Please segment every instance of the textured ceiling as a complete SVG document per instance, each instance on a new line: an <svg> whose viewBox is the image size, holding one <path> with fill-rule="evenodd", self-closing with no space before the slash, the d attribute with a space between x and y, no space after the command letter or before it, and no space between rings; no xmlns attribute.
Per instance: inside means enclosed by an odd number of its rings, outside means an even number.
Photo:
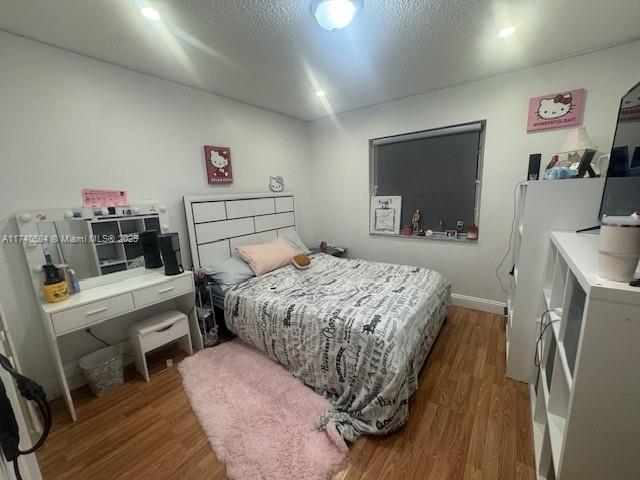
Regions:
<svg viewBox="0 0 640 480"><path fill-rule="evenodd" d="M340 32L325 32L315 23L310 10L310 0L148 0L162 14L162 23L150 23L136 10L143 0L0 0L0 29L146 73L307 120L457 84L623 42L640 37L640 0L514 0L501 2L482 0L364 0L364 8L350 27ZM509 23L518 27L516 34L506 39L498 38L497 31ZM326 90L328 96L322 100L314 95L316 89Z"/></svg>

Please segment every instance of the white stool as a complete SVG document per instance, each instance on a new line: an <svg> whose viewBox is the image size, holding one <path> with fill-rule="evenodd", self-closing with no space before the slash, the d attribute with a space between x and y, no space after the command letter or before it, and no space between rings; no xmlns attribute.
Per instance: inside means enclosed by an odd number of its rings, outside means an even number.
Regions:
<svg viewBox="0 0 640 480"><path fill-rule="evenodd" d="M129 327L130 338L133 348L135 359L136 370L149 382L149 376L145 354L157 348L175 341L178 341L182 350L192 356L193 352L187 316L183 313L178 311L169 311L148 318Z"/></svg>

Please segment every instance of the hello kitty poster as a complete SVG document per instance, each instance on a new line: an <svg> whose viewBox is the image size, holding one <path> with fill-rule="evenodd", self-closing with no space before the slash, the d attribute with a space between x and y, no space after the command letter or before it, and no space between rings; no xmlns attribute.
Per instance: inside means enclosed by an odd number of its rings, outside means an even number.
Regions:
<svg viewBox="0 0 640 480"><path fill-rule="evenodd" d="M586 93L585 89L578 89L567 91L531 98L529 102L528 124L527 131L529 132L553 128L573 127L582 125L584 110L584 104Z"/></svg>
<svg viewBox="0 0 640 480"><path fill-rule="evenodd" d="M233 182L230 148L225 147L209 146L204 145L204 149L206 169L207 173L208 183L212 185L221 184L228 184Z"/></svg>

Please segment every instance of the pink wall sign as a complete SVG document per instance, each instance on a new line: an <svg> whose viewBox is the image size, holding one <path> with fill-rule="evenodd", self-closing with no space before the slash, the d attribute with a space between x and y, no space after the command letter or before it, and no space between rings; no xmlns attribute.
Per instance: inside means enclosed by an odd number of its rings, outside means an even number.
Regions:
<svg viewBox="0 0 640 480"><path fill-rule="evenodd" d="M528 122L527 129L528 132L553 128L570 127L582 125L584 110L584 105L586 93L585 89L577 89L531 98L529 101Z"/></svg>
<svg viewBox="0 0 640 480"><path fill-rule="evenodd" d="M89 189L83 189L82 192L83 207L88 208L95 207L124 206L128 206L127 192L119 190Z"/></svg>

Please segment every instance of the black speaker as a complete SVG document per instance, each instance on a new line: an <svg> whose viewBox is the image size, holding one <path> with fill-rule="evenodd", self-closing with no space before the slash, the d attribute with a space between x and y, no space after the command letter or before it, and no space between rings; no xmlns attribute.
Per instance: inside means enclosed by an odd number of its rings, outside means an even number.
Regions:
<svg viewBox="0 0 640 480"><path fill-rule="evenodd" d="M541 154L531 154L529 158L529 164L528 171L527 180L539 180L539 175L541 160Z"/></svg>
<svg viewBox="0 0 640 480"><path fill-rule="evenodd" d="M181 264L180 247L178 233L168 233L159 235L158 238L160 245L160 249L165 268L165 275L176 275L184 272L184 270Z"/></svg>
<svg viewBox="0 0 640 480"><path fill-rule="evenodd" d="M145 268L150 269L158 268L163 266L163 264L160 253L160 247L158 237L158 231L154 230L146 230L148 231L141 232L139 236L142 246L145 264Z"/></svg>

